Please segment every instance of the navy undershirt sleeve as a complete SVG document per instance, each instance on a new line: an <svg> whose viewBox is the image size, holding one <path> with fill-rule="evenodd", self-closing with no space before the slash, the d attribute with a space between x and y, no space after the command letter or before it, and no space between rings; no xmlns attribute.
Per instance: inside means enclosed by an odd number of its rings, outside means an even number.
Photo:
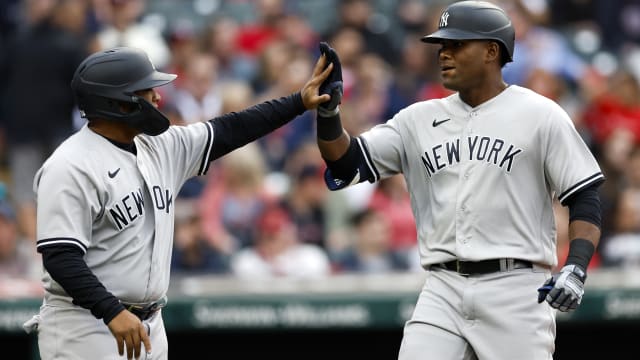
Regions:
<svg viewBox="0 0 640 360"><path fill-rule="evenodd" d="M83 258L83 253L81 249L73 245L58 244L49 246L41 247L37 250L42 254L44 267L50 275L52 279L58 283L73 300L74 304L90 310L96 318L102 319L106 325L118 314L125 309L118 299L107 290L88 267Z"/></svg>
<svg viewBox="0 0 640 360"><path fill-rule="evenodd" d="M600 186L601 182L591 185L574 194L564 202L569 207L570 221L579 220L589 222L595 225L599 228L601 227L602 217L601 203L598 191L598 187Z"/></svg>
<svg viewBox="0 0 640 360"><path fill-rule="evenodd" d="M214 129L214 140L211 152L210 160L214 160L265 135L293 120L297 116L305 112L306 109L303 103L301 94L299 92L288 96L277 99L271 100L258 104L239 112L232 112L213 119L209 120Z"/></svg>

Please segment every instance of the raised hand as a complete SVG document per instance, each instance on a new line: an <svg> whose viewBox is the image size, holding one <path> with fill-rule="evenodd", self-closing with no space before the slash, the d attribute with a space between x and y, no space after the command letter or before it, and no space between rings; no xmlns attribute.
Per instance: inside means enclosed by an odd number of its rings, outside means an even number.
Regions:
<svg viewBox="0 0 640 360"><path fill-rule="evenodd" d="M343 81L340 61L336 51L325 42L320 42L319 47L320 51L326 59L327 67L333 65L331 72L328 77L324 80L319 89L320 95L327 94L331 96L330 100L319 105L318 110L321 116L329 116L337 114L337 106L341 103L343 94Z"/></svg>
<svg viewBox="0 0 640 360"><path fill-rule="evenodd" d="M305 108L309 110L318 108L319 104L328 102L332 97L328 94L320 93L320 88L324 81L327 79L333 68L333 64L328 64L326 56L321 56L316 63L313 72L312 76L303 87L301 91L302 100Z"/></svg>

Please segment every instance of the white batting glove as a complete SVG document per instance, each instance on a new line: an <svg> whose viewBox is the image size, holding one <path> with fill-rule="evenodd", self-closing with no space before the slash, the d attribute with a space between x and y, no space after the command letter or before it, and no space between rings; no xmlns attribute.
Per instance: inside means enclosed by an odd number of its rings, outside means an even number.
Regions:
<svg viewBox="0 0 640 360"><path fill-rule="evenodd" d="M546 281L539 290L538 302L540 303L545 300L552 307L564 312L575 310L581 302L584 292L584 282L586 278L586 272L577 265L566 265L561 270Z"/></svg>

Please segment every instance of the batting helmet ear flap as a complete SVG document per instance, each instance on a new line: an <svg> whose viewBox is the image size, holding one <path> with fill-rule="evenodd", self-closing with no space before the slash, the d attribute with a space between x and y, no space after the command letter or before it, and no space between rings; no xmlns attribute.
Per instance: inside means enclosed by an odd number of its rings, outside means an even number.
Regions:
<svg viewBox="0 0 640 360"><path fill-rule="evenodd" d="M145 134L153 136L161 134L169 128L170 122L168 118L152 104L145 99L140 97L134 97L135 101L139 106L140 110L135 112L133 116L130 115L128 119L133 125Z"/></svg>

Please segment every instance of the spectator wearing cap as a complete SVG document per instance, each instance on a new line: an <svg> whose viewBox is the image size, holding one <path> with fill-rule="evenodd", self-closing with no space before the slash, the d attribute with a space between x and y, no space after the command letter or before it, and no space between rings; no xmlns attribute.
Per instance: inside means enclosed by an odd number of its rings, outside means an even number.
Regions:
<svg viewBox="0 0 640 360"><path fill-rule="evenodd" d="M273 278L280 277L303 278L314 278L326 276L331 274L330 262L326 253L319 247L315 245L301 243L298 239L296 227L285 210L278 206L273 205L265 209L258 219L256 229L254 245L243 249L232 255L231 262L232 273L240 277L249 278Z"/></svg>

